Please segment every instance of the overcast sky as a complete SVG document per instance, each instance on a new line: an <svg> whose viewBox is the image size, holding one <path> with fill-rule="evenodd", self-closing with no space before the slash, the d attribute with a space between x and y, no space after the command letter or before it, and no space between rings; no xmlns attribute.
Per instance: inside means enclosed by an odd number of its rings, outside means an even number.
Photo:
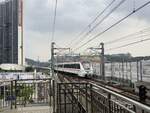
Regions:
<svg viewBox="0 0 150 113"><path fill-rule="evenodd" d="M69 47L74 48L78 47L87 41L98 33L106 29L118 20L122 18L141 5L145 3L150 0L127 0L114 12L87 37L82 41L75 37L96 17L96 15L100 12L113 0L58 0L58 4L56 22L56 30L54 40L58 46L63 47ZM36 60L39 57L43 61L47 61L50 57L50 44L51 38L52 26L54 11L54 6L55 0L24 0L24 27L25 52L25 56ZM141 30L150 27L150 15L149 13L150 9L150 5L147 6L118 25L111 29L82 48L80 48L77 52L83 52L87 47L98 46L100 42L105 42L119 38ZM130 52L133 56L137 56L150 55L150 41L145 42L122 48L110 51L106 51L107 54L125 53ZM132 37L121 42L115 43L110 45L106 45L106 49L119 46L146 38L149 36L145 37L135 38ZM116 2L94 23L96 24L100 20L114 7L122 0L116 0ZM95 25L93 24L91 27Z"/></svg>

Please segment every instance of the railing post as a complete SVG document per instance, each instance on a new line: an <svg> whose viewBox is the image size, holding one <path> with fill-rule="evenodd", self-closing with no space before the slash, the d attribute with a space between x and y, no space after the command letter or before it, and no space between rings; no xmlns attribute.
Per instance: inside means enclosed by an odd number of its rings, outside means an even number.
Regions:
<svg viewBox="0 0 150 113"><path fill-rule="evenodd" d="M133 105L133 111L136 112L136 107L137 106Z"/></svg>
<svg viewBox="0 0 150 113"><path fill-rule="evenodd" d="M72 107L72 113L75 111L73 111L74 107L73 94L74 90L73 89L73 83L71 86L71 93L72 97L71 95L72 99L71 97L72 101L71 100Z"/></svg>
<svg viewBox="0 0 150 113"><path fill-rule="evenodd" d="M65 113L67 113L67 109L66 102L67 104L66 97L67 95L66 94L67 88L65 83L64 85L64 109Z"/></svg>
<svg viewBox="0 0 150 113"><path fill-rule="evenodd" d="M142 112L143 113L145 113L143 109Z"/></svg>
<svg viewBox="0 0 150 113"><path fill-rule="evenodd" d="M62 86L62 84L57 83L58 88L57 86L58 90L58 94L57 92L58 96L58 104L57 108L58 106L57 110L58 108L58 113L61 113L61 106L62 108L61 103L62 103L61 94L62 96L61 92L62 88L61 90Z"/></svg>
<svg viewBox="0 0 150 113"><path fill-rule="evenodd" d="M52 84L51 85L52 81L51 83L52 79L49 79L49 104L51 107L52 103L51 97L52 95L52 90L51 92L52 88L51 86Z"/></svg>
<svg viewBox="0 0 150 113"><path fill-rule="evenodd" d="M55 83L53 79L53 113L55 113L56 108L55 107Z"/></svg>
<svg viewBox="0 0 150 113"><path fill-rule="evenodd" d="M108 103L109 113L111 113L111 95L112 94L108 93L108 98L107 96L108 100Z"/></svg>
<svg viewBox="0 0 150 113"><path fill-rule="evenodd" d="M56 105L57 103L57 108L56 109L57 113L59 113L59 108L58 110L59 106L59 90L58 86L59 86L57 82L57 93L56 94L57 100Z"/></svg>
<svg viewBox="0 0 150 113"><path fill-rule="evenodd" d="M17 81L15 79L15 110L17 107Z"/></svg>
<svg viewBox="0 0 150 113"><path fill-rule="evenodd" d="M87 86L88 84L86 82L86 112L88 113L88 87Z"/></svg>
<svg viewBox="0 0 150 113"><path fill-rule="evenodd" d="M91 98L91 113L93 113L93 95L92 88L92 84L90 84L90 88Z"/></svg>
<svg viewBox="0 0 150 113"><path fill-rule="evenodd" d="M11 90L10 94L11 98L11 109L13 109L13 81L11 81Z"/></svg>

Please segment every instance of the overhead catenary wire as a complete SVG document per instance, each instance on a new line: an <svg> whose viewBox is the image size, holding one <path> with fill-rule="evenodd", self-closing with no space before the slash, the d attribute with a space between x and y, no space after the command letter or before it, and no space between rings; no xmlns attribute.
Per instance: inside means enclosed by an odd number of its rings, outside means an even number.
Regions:
<svg viewBox="0 0 150 113"><path fill-rule="evenodd" d="M127 39L127 38L131 38L132 36L133 38L138 38L141 37L141 36L136 36L136 35L140 35L143 34L142 36L142 38L143 36L149 36L150 34L145 34L145 33L147 33L148 31L150 31L150 27L149 28L144 29L134 33L112 40L105 42L105 45L108 45L108 44L113 44L113 43L116 43L121 41ZM135 35L136 37L134 37ZM144 34L145 34L145 35Z"/></svg>
<svg viewBox="0 0 150 113"><path fill-rule="evenodd" d="M52 26L52 32L51 43L54 39L55 31L56 22L57 10L57 0L55 0L55 4L54 13L54 18Z"/></svg>
<svg viewBox="0 0 150 113"><path fill-rule="evenodd" d="M73 45L76 45L80 43L82 41L92 32L103 22L105 21L103 20L106 20L115 10L121 6L121 4L122 4L127 0L121 0L111 11L107 14L97 23L95 23L97 24L93 26L89 31L85 33L86 34L82 36L79 41L78 41Z"/></svg>
<svg viewBox="0 0 150 113"><path fill-rule="evenodd" d="M150 41L150 38L145 38L147 39L144 39L133 42L126 44L125 44L121 46L116 47L108 49L106 49L106 51L110 51L113 50L118 49L129 46L143 42L148 41Z"/></svg>
<svg viewBox="0 0 150 113"><path fill-rule="evenodd" d="M70 44L68 45L71 45L74 41L75 39L76 41L78 37L79 39L81 35L84 34L84 33L92 24L96 22L96 21L100 16L104 14L105 11L109 8L110 8L110 6L117 0L113 0L112 2L111 0L111 4L110 2L102 11L101 10L99 14L98 12L98 15L92 20L93 21L89 23L77 36L72 39Z"/></svg>
<svg viewBox="0 0 150 113"><path fill-rule="evenodd" d="M126 19L135 13L149 4L150 4L150 1L149 1L145 3L144 4L137 8L126 16L122 18L118 21L103 31L99 33L84 43L80 46L74 49L74 51L76 51L81 48L85 46L87 44L92 41L106 32L115 26L119 24Z"/></svg>

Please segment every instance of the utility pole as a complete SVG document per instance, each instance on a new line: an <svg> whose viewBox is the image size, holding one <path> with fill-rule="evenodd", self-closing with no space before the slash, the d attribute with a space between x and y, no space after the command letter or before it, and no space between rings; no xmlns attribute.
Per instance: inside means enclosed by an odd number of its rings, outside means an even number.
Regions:
<svg viewBox="0 0 150 113"><path fill-rule="evenodd" d="M94 48L93 47L88 49L95 50L101 50L101 51L99 55L101 60L100 65L100 73L102 77L102 81L103 79L105 82L105 67L104 54L104 43L100 43L100 46L102 47Z"/></svg>
<svg viewBox="0 0 150 113"><path fill-rule="evenodd" d="M51 67L52 77L54 77L54 44L56 43L52 42L51 45Z"/></svg>
<svg viewBox="0 0 150 113"><path fill-rule="evenodd" d="M105 79L105 65L104 52L104 43L100 43L101 47L101 68L102 72L101 70L102 78L104 81Z"/></svg>
<svg viewBox="0 0 150 113"><path fill-rule="evenodd" d="M51 45L51 67L52 77L54 77L54 60L55 50L69 50L70 52L70 48L56 48L54 47L55 43L56 42L52 42Z"/></svg>
<svg viewBox="0 0 150 113"><path fill-rule="evenodd" d="M70 53L70 48L54 48L54 50L59 50L60 51L65 50L69 50ZM64 58L62 55L62 62L64 62L65 56L64 54Z"/></svg>

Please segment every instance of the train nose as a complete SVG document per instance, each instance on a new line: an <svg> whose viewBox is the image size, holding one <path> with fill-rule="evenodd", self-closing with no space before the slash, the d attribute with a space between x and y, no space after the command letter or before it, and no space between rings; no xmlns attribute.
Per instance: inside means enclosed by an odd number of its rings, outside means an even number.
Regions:
<svg viewBox="0 0 150 113"><path fill-rule="evenodd" d="M87 70L86 73L88 76L92 76L93 72L89 70Z"/></svg>

